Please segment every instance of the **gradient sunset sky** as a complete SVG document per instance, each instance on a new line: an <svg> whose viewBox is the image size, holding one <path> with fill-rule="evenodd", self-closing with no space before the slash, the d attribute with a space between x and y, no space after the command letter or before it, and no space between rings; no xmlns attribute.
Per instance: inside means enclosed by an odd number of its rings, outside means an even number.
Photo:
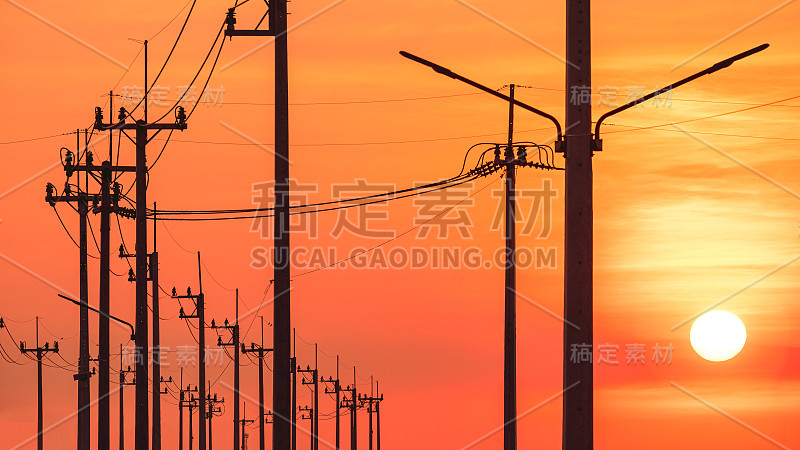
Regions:
<svg viewBox="0 0 800 450"><path fill-rule="evenodd" d="M664 86L759 44L770 43L769 49L680 88L659 103L650 102L609 119L603 127L604 150L594 155L595 285L595 344L617 349L617 365L595 362L595 444L598 449L800 448L800 302L800 131L800 34L797 2L676 1L668 3L612 1L593 4L593 119L634 96ZM316 186L307 201L328 201L334 187L363 182L398 189L454 176L471 144L505 141L507 104L399 56L404 49L494 88L518 83L517 98L564 120L564 2L457 0L389 2L296 0L289 4L291 175L300 183ZM78 295L78 252L44 198L47 181L63 187L59 148L76 149L76 135L54 136L91 126L94 106L103 106L108 120L108 90L120 94L145 85L140 40L149 39L151 79L169 52L191 3L144 1L136 3L2 1L2 84L0 184L0 313L15 338L34 345L34 316L41 317L40 341L59 340L61 352L45 370L45 427L64 421L46 434L46 449L74 449L76 432L74 365L78 357L78 309L55 294ZM369 269L348 265L297 277L291 285L299 364L313 364L315 341L322 375L335 375L338 353L343 384L352 383L354 364L359 391L368 392L371 376L380 382L382 445L387 449L489 449L501 446L502 404L503 272L500 267ZM166 209L251 208L259 186L273 178L273 51L266 38L237 38L226 43L209 84L219 104L200 104L183 132L175 134L151 174L147 199ZM520 168L517 187L532 193L549 183L557 192L550 215L531 218L532 198L521 198L521 248L556 251L554 267L526 267L518 271L518 397L520 449L561 447L563 263L563 173ZM271 299L272 268L254 265L253 249L271 247L252 220L218 222L170 222L157 227L161 285L166 289L197 285L196 251L202 252L208 320L234 319L234 288L240 289L243 312ZM503 245L501 228L493 227L502 182L496 173L459 192L475 195L456 208L471 220L466 236L451 228L445 238L413 231L385 244L383 250L436 252L474 247L486 261ZM231 4L200 1L159 83L165 103L151 106L150 118L159 117L194 76ZM15 448L36 434L36 366L0 363L0 448ZM690 319L724 300L718 307L738 315L747 327L747 344L731 361L713 363L700 358L689 345ZM345 255L387 240L345 232L334 237L340 213L327 211L316 218L317 235L296 233L293 246ZM178 348L195 344L174 300L161 299L162 345L172 349L161 375L179 378ZM226 399L225 414L214 421L214 443L228 447L231 436L232 369L225 362L208 368L214 391ZM387 217L372 222L377 230L402 234L413 227L420 211L413 198L369 208ZM552 144L551 123L518 110L516 140ZM134 320L134 289L125 276L112 277L112 314ZM249 419L257 410L257 368L245 358L241 381ZM164 449L177 446L177 407L172 396L163 397ZM333 399L320 397L322 438L333 443ZM263 2L252 1L238 10L239 27L253 25L263 13ZM78 215L64 204L56 207L73 237L78 237ZM90 304L97 305L98 260L89 258ZM126 435L133 444L133 388L126 388ZM118 441L118 394L111 395L112 444ZM645 347L644 364L627 363L626 353L635 343ZM94 133L95 162L107 158L108 141ZM128 342L126 328L111 326L111 349ZM672 362L653 361L654 348L672 345ZM122 218L121 230L131 250L135 239L132 221ZM4 331L0 343L17 361L26 362ZM120 163L134 164L132 144L122 141ZM263 306L266 346L271 344L271 307ZM359 443L366 449L366 413L359 412ZM125 275L129 267L112 252L111 270ZM147 148L152 162L164 143L160 135ZM112 218L111 249L120 245L120 231ZM91 317L91 354L96 357L96 318ZM257 318L244 342L260 341ZM194 368L185 368L184 383L197 383ZM311 401L309 389L299 390L299 405ZM267 405L271 404L271 378L267 372ZM249 446L257 445L257 430L250 430ZM90 216L96 234L100 217ZM89 253L98 255L90 237Z"/></svg>

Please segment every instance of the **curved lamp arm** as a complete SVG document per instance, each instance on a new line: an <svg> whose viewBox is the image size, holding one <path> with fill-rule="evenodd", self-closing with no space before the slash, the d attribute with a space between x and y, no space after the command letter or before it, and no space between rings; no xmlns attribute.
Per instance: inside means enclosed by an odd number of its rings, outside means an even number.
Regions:
<svg viewBox="0 0 800 450"><path fill-rule="evenodd" d="M677 82L653 92L619 107L605 113L597 120L595 128L595 140L598 150L601 149L600 142L600 127L603 121L608 117L623 111L663 93L678 87L702 76L707 75L728 67L739 60L764 50L769 47L769 43L758 46L717 63L708 68L683 79Z"/></svg>
<svg viewBox="0 0 800 450"><path fill-rule="evenodd" d="M439 65L409 53L404 51L400 51L400 55L418 63L422 64L431 68L436 72L446 76L463 82L504 100L547 119L553 122L557 131L557 142L562 142L562 132L560 124L556 118L549 114L517 100L500 93L495 90L480 84L455 73L450 70Z"/></svg>

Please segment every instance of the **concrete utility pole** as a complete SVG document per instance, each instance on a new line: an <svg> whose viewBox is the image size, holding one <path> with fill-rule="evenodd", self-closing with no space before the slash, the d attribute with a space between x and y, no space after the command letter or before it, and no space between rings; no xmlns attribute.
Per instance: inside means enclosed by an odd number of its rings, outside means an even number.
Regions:
<svg viewBox="0 0 800 450"><path fill-rule="evenodd" d="M368 433L369 437L369 450L373 450L374 435L373 432L373 413L377 413L378 409L377 408L380 402L383 401L383 394L376 398L374 391L372 391L372 381L371 384L371 391L370 395L364 395L359 397L359 401L361 405L367 404L369 431ZM380 439L378 435L378 450L380 447ZM378 433L379 431L379 415L378 417Z"/></svg>
<svg viewBox="0 0 800 450"><path fill-rule="evenodd" d="M132 211L118 206L119 192L119 185L114 182L114 194L111 194L112 172L135 172L136 168L132 166L111 166L110 158L99 166L93 164L93 153L85 149L86 141L84 147L85 163L80 165L80 151L76 162L71 151L67 150L64 160L64 168L68 179L76 172L85 172L85 190L74 194L67 189L68 183L62 195L54 195L55 187L48 183L46 190L46 201L52 206L60 202L77 202L79 214L81 218L81 284L81 354L79 362L79 373L73 377L79 382L79 436L85 436L85 422L89 420L89 402L88 309L88 297L86 223L90 198L93 204L92 211L101 213L100 264L99 280L98 359L99 372L98 381L98 448L102 450L110 449L110 394L109 322L110 250L110 216L112 212L125 216L130 216ZM89 194L88 189L89 172L99 172L101 177L100 194ZM86 140L88 141L88 135L85 131ZM85 421L80 420L82 414Z"/></svg>
<svg viewBox="0 0 800 450"><path fill-rule="evenodd" d="M381 450L381 440L380 417L380 405L383 400L383 394L380 394L379 400L375 403L375 408L377 427L377 438L376 442L377 446L377 450ZM376 381L376 393L380 393L378 381Z"/></svg>
<svg viewBox="0 0 800 450"><path fill-rule="evenodd" d="M300 420L308 420L311 422L312 434L310 441L310 450L314 450L314 444L313 433L314 435L313 426L313 420L315 409L311 406L305 405L307 406L301 406L297 409L301 412ZM305 415L306 412L309 415Z"/></svg>
<svg viewBox="0 0 800 450"><path fill-rule="evenodd" d="M201 410L199 414L199 450L206 450L207 441L206 438L206 424L205 403L202 399L206 397L205 374L206 365L205 330L205 304L204 295L202 289L202 268L200 256L200 252L197 252L199 289L201 291L196 295L192 295L191 288L187 288L187 294L178 296L176 290L173 286L172 293L172 298L177 299L190 299L194 302L195 310L192 314L187 315L181 306L179 313L179 318L188 319L198 319L198 355L199 361L198 370L199 402L198 406Z"/></svg>
<svg viewBox="0 0 800 450"><path fill-rule="evenodd" d="M579 93L587 91L591 94L591 63L590 0L567 0L566 18L566 124L567 128L565 158L565 258L564 281L564 314L565 322L576 326L564 326L563 355L563 419L562 448L566 450L588 450L593 448L593 361L572 361L570 356L573 346L588 346L593 349L593 239L592 138L591 95L585 96Z"/></svg>
<svg viewBox="0 0 800 450"><path fill-rule="evenodd" d="M238 449L240 445L239 420L240 361L239 350L239 330L238 319L239 315L238 310L238 289L236 289L235 306L235 324L231 326L226 318L223 326L216 326L213 319L211 323L211 328L227 330L231 332L231 339L228 341L223 341L221 336L218 337L218 346L223 347L232 347L234 353L233 357L234 361L234 400L233 423L233 449Z"/></svg>
<svg viewBox="0 0 800 450"><path fill-rule="evenodd" d="M506 167L505 190L505 287L504 291L505 307L504 338L504 450L516 450L517 446L516 369L516 237L515 229L516 217L515 184L516 160L513 144L514 100L515 85L511 83L508 122L508 143L505 156Z"/></svg>
<svg viewBox="0 0 800 450"><path fill-rule="evenodd" d="M120 110L120 122L113 124L103 123L103 113L100 107L95 109L95 128L99 130L135 130L136 156L136 243L135 247L136 269L136 346L138 354L136 360L136 397L135 446L136 450L149 450L150 441L149 434L148 391L148 360L147 356L148 340L147 274L148 268L146 192L147 182L147 174L146 147L149 130L186 130L186 113L180 105L176 109L176 123L147 123L146 118L131 124L125 122L125 112ZM203 443L201 438L201 450L205 450ZM145 106L147 101L145 96Z"/></svg>
<svg viewBox="0 0 800 450"><path fill-rule="evenodd" d="M292 407L291 418L292 423L291 430L291 449L296 450L297 426L296 428L297 418L297 372L296 341L296 331L293 327L292 349L291 366L291 409Z"/></svg>
<svg viewBox="0 0 800 450"><path fill-rule="evenodd" d="M152 408L152 450L161 450L161 417L160 398L163 393L160 386L161 381L160 366L161 362L160 355L160 329L159 302L160 290L158 282L158 253L156 249L157 213L157 206L154 201L153 214L153 252L149 254L150 278L152 286L152 328L153 376L152 399L153 403Z"/></svg>
<svg viewBox="0 0 800 450"><path fill-rule="evenodd" d="M268 4L268 10L264 17L269 16L267 30L254 29L250 30L235 30L235 6L227 11L225 37L242 36L274 36L275 58L275 72L274 83L275 109L274 114L275 158L274 171L275 175L274 254L274 310L273 345L275 349L274 360L273 391L273 411L279 419L273 426L273 449L290 449L292 432L296 425L285 420L291 415L290 380L293 363L290 357L291 329L290 285L289 194L289 120L288 97L288 45L287 8L288 0L274 0Z"/></svg>
<svg viewBox="0 0 800 450"><path fill-rule="evenodd" d="M249 350L242 342L241 352L244 354L251 353L255 353L259 361L259 418L258 420L259 424L260 450L265 450L265 436L264 431L265 423L264 390L263 375L264 357L274 349L270 348L264 348L263 343L263 315L261 318L261 344L251 343Z"/></svg>
<svg viewBox="0 0 800 450"><path fill-rule="evenodd" d="M311 369L308 365L305 370L300 368L299 365L296 369L298 373L310 373L312 380L306 380L304 375L301 380L301 384L306 385L313 385L314 396L312 410L308 410L312 416L311 421L311 436L312 450L318 450L319 446L319 431L318 427L319 423L318 419L319 403L319 376L317 364L318 359L317 350L317 344L315 344L315 368Z"/></svg>
<svg viewBox="0 0 800 450"><path fill-rule="evenodd" d="M88 301L88 266L87 221L89 197L93 197L88 192L88 170L85 175L84 190L80 189L80 176L77 177L78 195L72 195L68 188L70 184L66 183L64 193L59 196L54 196L55 188L50 182L46 187L46 200L52 207L61 202L78 202L79 224L79 272L80 294L79 329L79 353L78 372L72 377L77 381L78 441L78 450L88 450L91 442L90 435L90 425L91 416L90 399L91 393L90 389L89 352L89 340ZM88 130L84 130L84 142L83 151L81 153L80 128L76 132L76 149L77 161L73 161L74 155L68 148L64 158L64 167L68 181L74 172L75 165L80 165L81 154L85 155L87 161L91 159L91 152L87 151Z"/></svg>
<svg viewBox="0 0 800 450"><path fill-rule="evenodd" d="M342 401L341 407L348 407L350 410L350 423L351 421L350 439L351 443L350 448L352 450L357 450L357 414L356 414L358 406L357 402L358 400L356 373L356 369L354 365L353 370L353 377L354 381L352 387L349 385L345 388L340 390L350 393L350 398L344 398Z"/></svg>
<svg viewBox="0 0 800 450"><path fill-rule="evenodd" d="M206 399L207 407L208 429L208 450L212 450L213 443L212 434L212 419L215 413L220 413L222 410L216 406L223 403L224 403L224 398L218 400L216 393L212 397L210 392L211 386L210 380L208 383L208 391Z"/></svg>
<svg viewBox="0 0 800 450"><path fill-rule="evenodd" d="M328 380L320 379L325 383L327 383L325 389L325 394L335 394L335 403L336 407L335 418L335 426L336 430L335 435L335 450L340 450L340 425L341 391L342 391L339 378L339 357L337 354L336 361L337 359L336 368L336 380L331 376L329 376ZM327 384L331 384L333 387L328 390Z"/></svg>
<svg viewBox="0 0 800 450"><path fill-rule="evenodd" d="M247 403L243 402L242 409L242 419L240 419L241 425L241 439L242 437L241 446L241 450L246 450L246 443L247 435L245 431L245 428L247 424L255 422L254 418L250 420L246 419L246 404Z"/></svg>
<svg viewBox="0 0 800 450"><path fill-rule="evenodd" d="M124 386L131 385L135 385L135 374L132 382L126 382L126 374L133 373L135 372L128 366L127 370L123 370L122 358L123 352L122 344L120 344L120 363L119 380L120 384L119 395L119 450L124 450L125 441L124 402Z"/></svg>
<svg viewBox="0 0 800 450"><path fill-rule="evenodd" d="M42 376L42 358L47 352L59 353L58 342L54 341L52 349L47 342L43 347L39 347L38 330L38 325L39 321L37 315L36 320L36 348L26 348L25 342L20 342L20 350L22 354L35 353L37 362L38 374L38 393L37 397L38 403L38 417L37 421L38 427L37 442L38 450L44 450L43 437L43 399Z"/></svg>
<svg viewBox="0 0 800 450"><path fill-rule="evenodd" d="M91 396L89 366L89 333L88 308L80 307L80 314L79 373L73 377L78 381L78 440L77 444L79 450L89 450L91 442L91 410L90 406ZM80 300L84 305L88 305L88 258L87 229L88 199L84 196L83 200L78 202L78 208L80 220ZM77 144L76 149L80 149L80 130L76 131ZM88 195L88 171L85 175L84 187ZM87 142L84 146L84 153L88 156ZM84 135L89 134L86 129Z"/></svg>

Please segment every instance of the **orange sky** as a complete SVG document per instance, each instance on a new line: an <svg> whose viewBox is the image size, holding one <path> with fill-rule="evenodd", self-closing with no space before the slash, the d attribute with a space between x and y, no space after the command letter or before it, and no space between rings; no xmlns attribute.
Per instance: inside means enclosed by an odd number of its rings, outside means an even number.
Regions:
<svg viewBox="0 0 800 450"><path fill-rule="evenodd" d="M781 4L710 1L655 4L629 1L597 2L593 8L593 84L623 103L636 86L651 91L761 43L771 43L770 49L675 91L669 104L641 106L606 121L603 152L595 155L595 344L617 345L620 365L597 364L595 374L595 440L597 448L767 448L800 446L794 425L800 418L798 267L798 136L799 99L679 126L640 130L622 127L665 124L727 112L799 95L797 4L789 4L754 22ZM492 87L513 83L532 87L518 90L517 97L564 120L564 64L555 56L564 54L564 8L561 2L507 2L410 1L402 4L348 0L334 4L317 0L290 3L289 33L292 178L318 186L308 200L330 200L332 186L365 181L402 187L453 176L470 144L505 140L507 105L398 56L399 49L415 53ZM136 39L150 39L151 78L170 49L187 10L155 37L186 3L145 1L133 10L128 4L38 3L15 0L2 3L2 166L0 170L0 312L16 339L34 341L34 316L42 319L41 340L60 338L63 358L77 362L77 308L57 298L51 283L77 296L78 252L43 199L45 182L63 185L57 149L75 146L75 135L21 143L10 142L86 128L109 91L143 85L143 62ZM382 407L382 441L386 448L463 448L502 424L502 270L498 268L369 270L349 267L320 271L294 280L293 314L300 364L313 364L313 342L319 342L321 374L334 375L336 353L342 357L341 377L352 384L352 365L358 365L358 389L368 389L371 374L387 398ZM151 174L148 199L170 209L246 208L252 205L253 185L273 177L273 156L245 138L272 146L272 107L240 104L272 102L272 49L268 45L244 58L262 39L241 37L226 43L209 87L223 92L221 105L199 105L186 131L176 134ZM520 448L557 448L560 444L561 322L544 311L563 310L563 173L526 170L519 170L519 189L536 190L548 179L556 191L550 236L540 239L541 218L518 245L557 251L556 268L526 268L518 272L518 407L520 414L552 399L520 420ZM239 287L244 305L258 305L273 271L251 267L251 249L271 245L245 221L216 223L170 223L157 229L163 287L196 285L195 251L202 251L209 318L234 317L232 288ZM467 240L451 229L446 239L410 233L386 245L385 250L477 248L486 260L502 245L502 232L491 227L502 183L494 176L474 182L474 205L462 207L473 223ZM12 448L36 433L36 368L0 363L0 448ZM748 340L742 353L728 362L710 363L695 354L688 342L690 324L672 328L734 293L720 308L736 313L747 326ZM187 84L204 56L228 6L199 2L173 58L158 83L170 101ZM45 427L70 415L75 409L75 384L69 371L45 368ZM336 212L319 215L317 238L296 234L297 248L334 249L339 256L382 241L350 234L331 237L338 218ZM162 344L174 350L193 343L172 299L162 299ZM372 208L389 216L375 227L400 234L412 227L419 210L411 198ZM517 140L552 143L549 122L518 112L517 129ZM112 313L133 320L133 288L124 278L112 279ZM71 417L46 435L47 448L74 448L76 420ZM169 396L163 405L165 447L176 445L177 408ZM215 443L230 442L231 404L214 424ZM646 364L636 367L625 364L626 345L645 344ZM654 345L674 345L672 364L658 366L650 358ZM243 394L256 398L256 367L243 366ZM240 9L239 25L253 24L263 12L257 1ZM232 403L230 368L213 389ZM77 215L64 205L57 207L73 236L77 236ZM97 305L97 260L90 259L90 303ZM124 328L112 327L112 350L128 340ZM498 432L472 448L497 448L503 439ZM112 396L112 442L117 442L117 395ZM598 94L593 101L595 118L610 108ZM97 140L93 150L98 161L107 155L107 141ZM333 420L322 420L322 438L333 440ZM122 142L122 162L133 164L132 145ZM357 102L469 94L421 101ZM21 357L5 333L0 342L19 361ZM132 222L122 221L126 242L134 242ZM360 442L366 446L366 416L359 417ZM333 412L333 399L321 397L322 414ZM112 257L112 271L125 273L127 264ZM151 162L164 142L156 141L147 150ZM179 376L176 359L161 374ZM92 319L92 356L96 355L96 320ZM119 246L119 234L112 220L112 249ZM127 414L130 439L133 427L132 401ZM258 341L257 322L246 339ZM208 369L213 382L224 366ZM151 119L167 108L151 106ZM271 307L264 308L265 322L271 321ZM705 50L678 69L672 67ZM299 405L311 399L304 389ZM248 416L257 408L248 400Z"/></svg>

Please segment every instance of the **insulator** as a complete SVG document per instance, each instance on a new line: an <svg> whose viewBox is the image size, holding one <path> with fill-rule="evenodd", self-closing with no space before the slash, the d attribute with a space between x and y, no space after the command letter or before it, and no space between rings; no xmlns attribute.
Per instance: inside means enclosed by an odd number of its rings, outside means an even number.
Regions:
<svg viewBox="0 0 800 450"><path fill-rule="evenodd" d="M172 289L172 296L175 297L177 296L176 288L174 286Z"/></svg>
<svg viewBox="0 0 800 450"><path fill-rule="evenodd" d="M101 107L96 107L95 110L95 128L102 129L103 127L103 112Z"/></svg>
<svg viewBox="0 0 800 450"><path fill-rule="evenodd" d="M119 120L123 122L124 122L128 114L125 108L123 107L122 106L119 110L118 117Z"/></svg>
<svg viewBox="0 0 800 450"><path fill-rule="evenodd" d="M181 124L185 123L187 118L185 112L184 108L182 106L178 106L177 108L177 112L176 116L177 120L177 123Z"/></svg>

